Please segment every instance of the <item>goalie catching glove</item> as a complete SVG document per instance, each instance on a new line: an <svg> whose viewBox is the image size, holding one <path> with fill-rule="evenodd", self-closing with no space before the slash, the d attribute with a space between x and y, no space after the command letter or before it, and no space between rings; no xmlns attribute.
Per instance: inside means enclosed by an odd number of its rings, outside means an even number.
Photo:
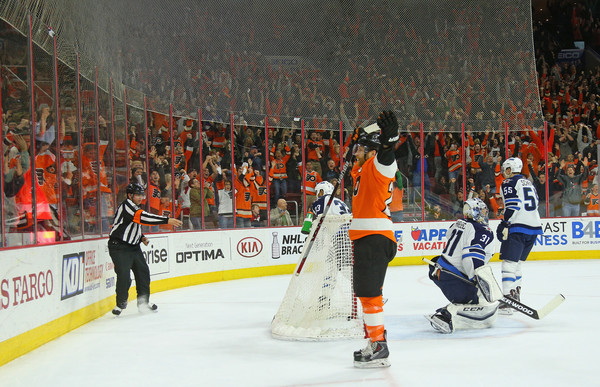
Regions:
<svg viewBox="0 0 600 387"><path fill-rule="evenodd" d="M395 115L392 111L382 111L379 115L377 120L377 124L381 129L381 133L379 137L380 141L383 146L390 146L394 144L398 141L399 137L398 132L398 124L397 119Z"/></svg>

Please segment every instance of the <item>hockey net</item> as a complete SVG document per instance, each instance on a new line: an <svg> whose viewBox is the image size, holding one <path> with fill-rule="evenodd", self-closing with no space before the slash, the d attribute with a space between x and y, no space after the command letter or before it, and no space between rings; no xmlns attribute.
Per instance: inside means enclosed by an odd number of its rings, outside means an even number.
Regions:
<svg viewBox="0 0 600 387"><path fill-rule="evenodd" d="M353 293L353 260L352 243L349 238L348 231L351 215L328 215L324 219L305 264L299 275L293 275L283 300L271 324L272 337L285 340L310 341L320 341L359 338L364 338L362 311ZM304 249L312 237L316 227L313 228L305 243ZM319 218L313 223L318 224Z"/></svg>

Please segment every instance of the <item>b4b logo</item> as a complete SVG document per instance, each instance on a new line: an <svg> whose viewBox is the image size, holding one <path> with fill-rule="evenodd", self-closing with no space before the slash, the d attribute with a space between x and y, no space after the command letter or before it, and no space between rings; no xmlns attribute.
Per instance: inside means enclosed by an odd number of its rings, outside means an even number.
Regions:
<svg viewBox="0 0 600 387"><path fill-rule="evenodd" d="M572 235L573 239L579 239L585 236L591 239L600 238L600 221L588 221L584 222L576 221L572 221Z"/></svg>

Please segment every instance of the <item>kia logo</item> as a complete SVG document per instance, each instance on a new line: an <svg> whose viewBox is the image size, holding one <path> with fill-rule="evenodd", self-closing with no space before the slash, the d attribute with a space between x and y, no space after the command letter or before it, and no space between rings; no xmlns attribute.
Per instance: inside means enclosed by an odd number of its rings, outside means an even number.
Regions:
<svg viewBox="0 0 600 387"><path fill-rule="evenodd" d="M263 247L262 242L258 239L254 237L247 237L240 240L237 245L237 252L242 256L247 258L251 258L256 256L262 252Z"/></svg>

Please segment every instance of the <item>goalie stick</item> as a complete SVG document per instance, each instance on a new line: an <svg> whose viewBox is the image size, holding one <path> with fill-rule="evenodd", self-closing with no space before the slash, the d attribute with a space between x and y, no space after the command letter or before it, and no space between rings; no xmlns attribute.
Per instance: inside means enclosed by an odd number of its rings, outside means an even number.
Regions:
<svg viewBox="0 0 600 387"><path fill-rule="evenodd" d="M337 180L332 193L329 198L323 211L323 216L321 216L319 220L308 244L303 250L302 256L295 271L295 275L298 276L301 272L312 248L327 212L331 205L336 192L345 175L353 157L352 150L355 144L354 138L348 146L348 154ZM366 133L371 133L379 130L378 124L374 123L363 129Z"/></svg>
<svg viewBox="0 0 600 387"><path fill-rule="evenodd" d="M560 305L566 298L561 294L558 294L544 306L537 310L530 307L516 300L509 296L504 296L500 299L498 301L534 319L538 320L546 316ZM428 264L437 268L442 271L476 287L478 286L477 282L468 279L452 272L444 268L438 264L426 258L421 259Z"/></svg>

